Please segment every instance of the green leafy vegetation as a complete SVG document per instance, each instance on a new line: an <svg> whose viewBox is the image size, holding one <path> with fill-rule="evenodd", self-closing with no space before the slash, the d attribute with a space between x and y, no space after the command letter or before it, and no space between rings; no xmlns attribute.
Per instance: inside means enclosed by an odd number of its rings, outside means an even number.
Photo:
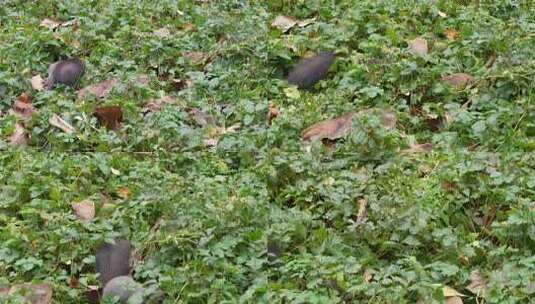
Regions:
<svg viewBox="0 0 535 304"><path fill-rule="evenodd" d="M85 303L89 287L97 284L94 252L104 241L119 237L131 239L136 248L135 279L141 282L155 281L167 295L166 303L440 303L449 297L445 285L459 292L464 303L529 303L535 295L535 109L535 11L530 1L400 1L374 0L352 1L170 1L31 1L5 0L0 7L0 249L0 287L27 282L46 282L53 286L53 303ZM117 83L103 99L92 96L80 100L74 88L59 86L50 91L33 89L30 79L39 74L45 80L49 64L66 57L80 57L87 65L78 89L116 78ZM345 135L332 141L302 141L302 131L319 122L369 108L393 110L398 122L389 129L373 114L358 115ZM285 81L285 76L302 57L328 50L338 54L326 78L308 90L299 90ZM118 131L107 130L92 113L97 106L121 106L122 118ZM84 201L94 202L95 216L87 221L78 218L71 205ZM26 118L9 111L24 92L35 109ZM281 30L271 24L281 14L302 22ZM464 72L471 79L450 85L447 77ZM54 113L75 130L54 126L49 122ZM427 51L410 49L417 37L427 43ZM17 130L28 134L19 146L10 139ZM148 84L138 80L141 74L148 76ZM42 24L46 18L58 24Z"/></svg>

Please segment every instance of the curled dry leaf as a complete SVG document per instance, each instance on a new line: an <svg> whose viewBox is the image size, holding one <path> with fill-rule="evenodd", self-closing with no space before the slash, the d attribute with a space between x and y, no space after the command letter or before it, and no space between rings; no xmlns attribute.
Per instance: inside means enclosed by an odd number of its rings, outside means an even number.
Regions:
<svg viewBox="0 0 535 304"><path fill-rule="evenodd" d="M204 127L208 125L216 126L216 121L214 117L208 114L207 114L196 108L188 108L186 109L187 113L191 116L189 117L194 120L199 126Z"/></svg>
<svg viewBox="0 0 535 304"><path fill-rule="evenodd" d="M117 194L120 198L125 199L129 198L130 192L129 188L125 187L122 187L117 189Z"/></svg>
<svg viewBox="0 0 535 304"><path fill-rule="evenodd" d="M312 141L318 139L328 139L333 140L338 139L346 135L351 130L352 124L352 120L357 114L357 112L351 112L340 117L327 120L317 123L306 129L302 133L302 139L306 141Z"/></svg>
<svg viewBox="0 0 535 304"><path fill-rule="evenodd" d="M83 223L87 223L91 221L95 216L95 205L93 201L87 199L80 202L72 204L72 207L75 214Z"/></svg>
<svg viewBox="0 0 535 304"><path fill-rule="evenodd" d="M91 85L86 87L82 89L78 92L78 99L83 99L89 95L93 95L100 99L107 97L111 91L117 83L117 79L108 79L104 81L95 85Z"/></svg>
<svg viewBox="0 0 535 304"><path fill-rule="evenodd" d="M20 116L25 119L31 118L32 114L36 112L36 110L31 103L31 99L26 93L22 93L17 99L12 106L12 110L15 114Z"/></svg>
<svg viewBox="0 0 535 304"><path fill-rule="evenodd" d="M305 27L313 23L317 20L317 16L315 16L315 17L302 20L298 21L297 24L300 27Z"/></svg>
<svg viewBox="0 0 535 304"><path fill-rule="evenodd" d="M392 129L396 127L397 117L393 111L380 109L368 109L357 112L351 112L337 118L330 119L317 123L306 129L302 133L302 139L305 141L313 141L319 139L335 140L345 136L351 131L353 118L367 114L380 115L381 124L388 129Z"/></svg>
<svg viewBox="0 0 535 304"><path fill-rule="evenodd" d="M208 148L212 148L217 146L219 139L217 138L206 138L208 139L204 139L203 142L204 146Z"/></svg>
<svg viewBox="0 0 535 304"><path fill-rule="evenodd" d="M54 126L60 129L65 132L65 133L70 134L74 133L75 131L74 127L73 127L59 116L57 114L53 114L49 119L49 123L53 126Z"/></svg>
<svg viewBox="0 0 535 304"><path fill-rule="evenodd" d="M168 28L164 27L154 31L154 35L155 35L161 38L165 38L170 36L171 34L170 30Z"/></svg>
<svg viewBox="0 0 535 304"><path fill-rule="evenodd" d="M459 36L459 32L453 29L446 29L445 32L445 34L448 40L456 40Z"/></svg>
<svg viewBox="0 0 535 304"><path fill-rule="evenodd" d="M364 282L368 283L372 280L373 276L373 273L371 269L367 268L364 270L363 277Z"/></svg>
<svg viewBox="0 0 535 304"><path fill-rule="evenodd" d="M199 65L204 63L209 59L209 55L206 53L199 51L192 51L188 52L185 52L182 54L184 57L189 59L194 64Z"/></svg>
<svg viewBox="0 0 535 304"><path fill-rule="evenodd" d="M458 291L453 288L446 285L444 285L443 288L443 294L445 298L458 296L460 297L462 297L467 296L463 294L458 292Z"/></svg>
<svg viewBox="0 0 535 304"><path fill-rule="evenodd" d="M452 296L454 297L450 297L446 298L445 303L446 304L463 304L463 302L461 298L457 296Z"/></svg>
<svg viewBox="0 0 535 304"><path fill-rule="evenodd" d="M122 108L119 106L104 106L102 107L97 107L94 111L93 115L97 118L101 125L104 125L107 129L112 130L118 130L123 117Z"/></svg>
<svg viewBox="0 0 535 304"><path fill-rule="evenodd" d="M26 146L28 142L28 136L25 129L22 124L16 122L14 132L12 133L8 139L8 142L13 146Z"/></svg>
<svg viewBox="0 0 535 304"><path fill-rule="evenodd" d="M274 105L272 101L269 102L269 103L267 115L267 120L269 125L271 125L273 119L277 117L279 115L279 111Z"/></svg>
<svg viewBox="0 0 535 304"><path fill-rule="evenodd" d="M145 114L151 112L159 112L162 108L163 107L167 105L176 103L176 98L172 96L168 95L162 97L161 98L155 99L148 103L143 109L143 113Z"/></svg>
<svg viewBox="0 0 535 304"><path fill-rule="evenodd" d="M479 297L483 297L485 294L487 290L487 283L485 279L483 277L479 269L476 269L471 272L469 279L470 282L469 285L465 288L474 294Z"/></svg>
<svg viewBox="0 0 535 304"><path fill-rule="evenodd" d="M415 144L413 145L409 148L401 151L402 153L407 154L427 153L432 151L433 147L434 146L430 143L425 143L421 144Z"/></svg>
<svg viewBox="0 0 535 304"><path fill-rule="evenodd" d="M469 83L473 81L473 77L471 75L464 73L453 73L455 74L446 75L442 77L442 81L458 90L461 90L465 88Z"/></svg>
<svg viewBox="0 0 535 304"><path fill-rule="evenodd" d="M150 79L148 75L139 75L133 80L134 84L143 87L148 87L150 83Z"/></svg>
<svg viewBox="0 0 535 304"><path fill-rule="evenodd" d="M428 45L426 40L420 37L418 37L413 40L409 42L409 48L413 53L417 55L422 56L426 55L428 52Z"/></svg>
<svg viewBox="0 0 535 304"><path fill-rule="evenodd" d="M287 16L279 15L272 21L271 26L279 29L283 32L286 32L296 25L298 22L295 18Z"/></svg>
<svg viewBox="0 0 535 304"><path fill-rule="evenodd" d="M51 30L53 30L57 28L61 25L61 23L47 18L46 18L41 21L40 26L45 27Z"/></svg>
<svg viewBox="0 0 535 304"><path fill-rule="evenodd" d="M357 214L357 222L355 222L359 225L364 221L367 215L368 200L364 198L363 198L359 200L359 206Z"/></svg>
<svg viewBox="0 0 535 304"><path fill-rule="evenodd" d="M32 77L30 81L33 89L40 91L44 90L44 82L43 78L40 75L36 75Z"/></svg>
<svg viewBox="0 0 535 304"><path fill-rule="evenodd" d="M19 294L23 296L25 300L25 303L40 304L50 304L52 300L52 286L47 283L35 284L29 283L20 284L14 285L9 289L9 294L11 295L15 294Z"/></svg>

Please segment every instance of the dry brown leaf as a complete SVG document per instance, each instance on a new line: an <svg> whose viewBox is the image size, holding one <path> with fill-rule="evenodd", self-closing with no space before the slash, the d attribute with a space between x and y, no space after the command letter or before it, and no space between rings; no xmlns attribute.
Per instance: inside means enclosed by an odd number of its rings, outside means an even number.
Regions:
<svg viewBox="0 0 535 304"><path fill-rule="evenodd" d="M8 142L13 146L26 146L28 142L29 139L25 129L22 124L16 122L14 132L12 133L8 139Z"/></svg>
<svg viewBox="0 0 535 304"><path fill-rule="evenodd" d="M130 192L129 188L125 187L122 187L117 189L117 194L120 198L125 199L129 198Z"/></svg>
<svg viewBox="0 0 535 304"><path fill-rule="evenodd" d="M297 22L297 26L301 27L305 27L313 23L317 20L317 16L315 16L315 17L302 20L301 20Z"/></svg>
<svg viewBox="0 0 535 304"><path fill-rule="evenodd" d="M469 279L470 282L469 285L465 288L474 294L479 297L483 297L485 294L487 289L487 285L486 281L483 277L479 269L476 269L471 272Z"/></svg>
<svg viewBox="0 0 535 304"><path fill-rule="evenodd" d="M453 87L458 90L461 90L465 88L469 83L473 81L473 77L471 75L464 73L453 73L455 74L446 75L442 77L442 81Z"/></svg>
<svg viewBox="0 0 535 304"><path fill-rule="evenodd" d="M328 139L333 140L338 139L346 135L351 130L352 124L352 120L357 114L357 112L351 112L349 113L337 118L330 119L317 123L306 129L302 133L302 139L306 141L313 141L319 139Z"/></svg>
<svg viewBox="0 0 535 304"><path fill-rule="evenodd" d="M425 143L421 144L415 144L413 145L409 148L401 151L401 153L408 154L427 153L432 151L433 147L434 146L430 143Z"/></svg>
<svg viewBox="0 0 535 304"><path fill-rule="evenodd" d="M426 40L420 37L418 37L413 40L409 42L409 47L412 52L417 55L422 56L426 55L428 52L428 45Z"/></svg>
<svg viewBox="0 0 535 304"><path fill-rule="evenodd" d="M208 60L209 56L209 55L203 52L199 51L192 51L188 52L184 52L183 55L184 57L189 59L193 64L197 64L196 65L205 63Z"/></svg>
<svg viewBox="0 0 535 304"><path fill-rule="evenodd" d="M187 108L186 110L187 112L190 116L199 126L204 127L208 125L216 126L216 121L214 117L208 114L207 114L196 108Z"/></svg>
<svg viewBox="0 0 535 304"><path fill-rule="evenodd" d="M298 22L295 18L287 16L279 15L272 21L271 26L279 29L283 31L284 32L286 32L296 25Z"/></svg>
<svg viewBox="0 0 535 304"><path fill-rule="evenodd" d="M113 88L117 83L117 79L108 79L104 81L95 85L91 85L86 87L82 89L78 92L78 99L83 99L89 95L94 95L98 98L103 98L107 97Z"/></svg>
<svg viewBox="0 0 535 304"><path fill-rule="evenodd" d="M31 99L26 93L22 93L17 99L12 106L12 111L16 114L26 119L31 118L32 114L36 112L37 111L33 106L31 103Z"/></svg>
<svg viewBox="0 0 535 304"><path fill-rule="evenodd" d="M40 91L44 90L44 81L40 75L36 75L32 77L30 81L33 89Z"/></svg>
<svg viewBox="0 0 535 304"><path fill-rule="evenodd" d="M75 214L83 223L89 223L95 216L95 205L93 201L87 199L80 202L72 204L72 207Z"/></svg>
<svg viewBox="0 0 535 304"><path fill-rule="evenodd" d="M366 114L380 115L381 124L388 129L392 129L396 127L397 118L394 112L389 110L377 109L367 109L357 112L351 112L337 118L330 119L317 123L306 129L302 133L302 139L305 141L313 141L319 139L335 140L345 136L351 131L353 118Z"/></svg>
<svg viewBox="0 0 535 304"><path fill-rule="evenodd" d="M368 283L372 280L373 276L373 271L368 268L367 268L364 270L363 277L364 282Z"/></svg>
<svg viewBox="0 0 535 304"><path fill-rule="evenodd" d="M185 31L190 31L194 29L195 28L193 24L191 23L186 23L182 25L182 29Z"/></svg>
<svg viewBox="0 0 535 304"><path fill-rule="evenodd" d="M53 30L57 28L61 25L61 23L47 18L46 18L41 21L40 26L45 27L51 30Z"/></svg>
<svg viewBox="0 0 535 304"><path fill-rule="evenodd" d="M447 38L447 39L452 40L456 40L459 36L459 32L453 29L447 29L445 30L445 34Z"/></svg>
<svg viewBox="0 0 535 304"><path fill-rule="evenodd" d="M452 296L454 297L450 297L446 298L445 303L446 304L463 304L463 302L461 298L457 296Z"/></svg>
<svg viewBox="0 0 535 304"><path fill-rule="evenodd" d="M145 86L145 87L149 86L150 82L150 79L148 75L140 75L135 78L134 83L140 86Z"/></svg>
<svg viewBox="0 0 535 304"><path fill-rule="evenodd" d="M170 36L171 34L170 30L168 28L164 27L154 31L154 34L159 37L161 38L165 38Z"/></svg>
<svg viewBox="0 0 535 304"><path fill-rule="evenodd" d="M359 225L364 221L367 215L368 200L364 198L363 198L359 200L359 206L357 214L357 219L356 223Z"/></svg>
<svg viewBox="0 0 535 304"><path fill-rule="evenodd" d="M465 295L460 293L453 288L446 285L444 285L443 288L443 293L445 298L458 296L460 297L467 296Z"/></svg>
<svg viewBox="0 0 535 304"><path fill-rule="evenodd" d="M203 143L205 147L210 148L217 146L219 138L208 138L203 140Z"/></svg>
<svg viewBox="0 0 535 304"><path fill-rule="evenodd" d="M159 112L162 108L163 106L176 103L177 99L175 97L168 95L162 97L161 98L155 99L148 103L143 109L143 113L145 114L150 112L154 113L155 112Z"/></svg>
<svg viewBox="0 0 535 304"><path fill-rule="evenodd" d="M20 284L14 285L10 288L9 293L10 295L14 294L18 294L22 295L27 303L36 304L50 304L52 300L52 287L49 283L33 284L29 283Z"/></svg>
<svg viewBox="0 0 535 304"><path fill-rule="evenodd" d="M59 116L57 114L53 114L49 119L49 123L53 126L54 126L60 129L65 132L65 133L70 134L74 133L75 131L74 127L73 127Z"/></svg>
<svg viewBox="0 0 535 304"><path fill-rule="evenodd" d="M119 106L105 106L101 107L97 107L93 114L99 120L100 124L104 125L107 129L112 130L118 130L123 117L122 108Z"/></svg>
<svg viewBox="0 0 535 304"><path fill-rule="evenodd" d="M268 107L267 117L268 125L271 125L273 119L277 117L279 115L279 111L274 105L272 101L270 101Z"/></svg>

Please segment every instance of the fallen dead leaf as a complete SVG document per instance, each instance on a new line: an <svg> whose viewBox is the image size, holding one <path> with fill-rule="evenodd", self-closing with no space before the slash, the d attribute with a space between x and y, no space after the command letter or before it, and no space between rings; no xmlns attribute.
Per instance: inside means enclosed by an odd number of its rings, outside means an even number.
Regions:
<svg viewBox="0 0 535 304"><path fill-rule="evenodd" d="M453 288L446 285L444 285L443 288L443 294L445 298L459 296L459 297L463 297L467 295L465 295L460 293L456 290Z"/></svg>
<svg viewBox="0 0 535 304"><path fill-rule="evenodd" d="M44 90L44 81L40 75L36 75L32 77L30 81L33 89L40 91Z"/></svg>
<svg viewBox="0 0 535 304"><path fill-rule="evenodd" d="M357 214L357 222L356 220L357 225L360 225L365 219L367 215L367 211L368 203L367 199L363 198L359 200L359 206Z"/></svg>
<svg viewBox="0 0 535 304"><path fill-rule="evenodd" d="M364 270L363 277L364 282L368 283L372 280L373 276L373 271L368 268L367 268Z"/></svg>
<svg viewBox="0 0 535 304"><path fill-rule="evenodd" d="M469 279L470 282L469 285L465 288L474 294L479 297L483 297L485 294L487 289L487 285L486 281L483 277L479 269L476 269L471 272Z"/></svg>
<svg viewBox="0 0 535 304"><path fill-rule="evenodd" d="M119 106L104 106L102 107L97 107L94 111L93 115L99 120L100 124L104 125L107 129L112 130L118 130L120 126L120 122L122 121L122 108Z"/></svg>
<svg viewBox="0 0 535 304"><path fill-rule="evenodd" d="M305 27L313 23L317 20L317 16L315 16L315 17L302 20L301 20L297 22L297 26L301 27Z"/></svg>
<svg viewBox="0 0 535 304"><path fill-rule="evenodd" d="M217 146L219 138L208 138L203 140L203 143L205 147L210 148Z"/></svg>
<svg viewBox="0 0 535 304"><path fill-rule="evenodd" d="M463 304L463 302L461 298L457 296L452 296L454 297L449 297L445 299L445 304Z"/></svg>
<svg viewBox="0 0 535 304"><path fill-rule="evenodd" d="M78 92L78 99L83 99L89 95L94 95L98 98L102 99L108 96L111 91L117 83L117 79L108 79L104 81L95 85L91 85L86 87L82 89Z"/></svg>
<svg viewBox="0 0 535 304"><path fill-rule="evenodd" d="M272 21L271 26L279 29L283 31L284 32L286 32L296 25L299 22L295 18L287 16L281 15L279 15Z"/></svg>
<svg viewBox="0 0 535 304"><path fill-rule="evenodd" d="M396 127L397 118L394 112L389 110L377 109L367 109L357 112L350 112L340 117L326 120L315 124L303 131L301 136L304 141L313 141L319 139L335 140L345 136L351 131L353 118L366 114L380 115L381 124L388 129L392 129Z"/></svg>
<svg viewBox="0 0 535 304"><path fill-rule="evenodd" d="M61 25L61 23L47 18L46 18L41 21L40 26L45 27L51 30L53 30L57 28Z"/></svg>
<svg viewBox="0 0 535 304"><path fill-rule="evenodd" d="M193 82L191 80L187 79L188 80L178 79L172 79L172 85L175 91L180 91L187 87L191 86Z"/></svg>
<svg viewBox="0 0 535 304"><path fill-rule="evenodd" d="M9 293L11 295L15 294L19 294L23 296L26 302L26 303L39 304L50 304L52 300L52 287L49 283L33 284L29 283L20 284L14 285L10 288Z"/></svg>
<svg viewBox="0 0 535 304"><path fill-rule="evenodd" d="M165 38L170 36L171 34L170 30L168 28L164 27L154 31L153 33L157 36L161 38Z"/></svg>
<svg viewBox="0 0 535 304"><path fill-rule="evenodd" d="M74 203L72 205L73 210L76 216L84 223L89 223L95 216L95 205L93 201L87 199L80 202Z"/></svg>
<svg viewBox="0 0 535 304"><path fill-rule="evenodd" d="M15 114L20 116L25 119L27 119L31 118L32 114L36 112L37 111L33 106L31 103L31 99L26 93L22 93L17 99L12 106L12 110Z"/></svg>
<svg viewBox="0 0 535 304"><path fill-rule="evenodd" d="M409 47L412 52L417 55L422 56L426 55L428 52L428 45L426 40L420 37L418 37L413 40L409 42Z"/></svg>
<svg viewBox="0 0 535 304"><path fill-rule="evenodd" d="M448 40L456 40L459 36L459 32L453 29L446 29L445 32L445 34Z"/></svg>
<svg viewBox="0 0 535 304"><path fill-rule="evenodd" d="M117 189L117 194L120 198L125 199L129 198L130 192L129 188L125 187L122 187Z"/></svg>
<svg viewBox="0 0 535 304"><path fill-rule="evenodd" d="M143 113L146 114L150 112L155 113L155 112L159 112L162 108L162 107L167 105L176 103L177 101L178 100L174 97L169 95L167 95L160 98L152 100L143 108Z"/></svg>
<svg viewBox="0 0 535 304"><path fill-rule="evenodd" d="M75 276L71 276L69 280L69 284L68 284L70 288L78 288L79 286L79 278Z"/></svg>
<svg viewBox="0 0 535 304"><path fill-rule="evenodd" d="M149 86L150 82L150 80L149 76L145 75L140 75L135 78L134 83L140 86L145 86L145 87Z"/></svg>
<svg viewBox="0 0 535 304"><path fill-rule="evenodd" d="M193 24L191 23L186 23L182 25L181 28L185 31L190 31L194 29L195 28Z"/></svg>
<svg viewBox="0 0 535 304"><path fill-rule="evenodd" d="M407 154L411 154L426 153L431 152L433 148L433 145L430 143L424 143L422 144L415 144L413 145L409 148L401 151L401 153Z"/></svg>
<svg viewBox="0 0 535 304"><path fill-rule="evenodd" d="M207 114L196 108L187 108L186 111L190 116L199 126L204 127L208 125L216 126L216 121L214 117L208 114Z"/></svg>
<svg viewBox="0 0 535 304"><path fill-rule="evenodd" d="M73 127L59 116L56 114L54 114L50 117L49 122L50 124L60 129L65 132L65 133L70 134L74 133L75 131L74 127Z"/></svg>
<svg viewBox="0 0 535 304"><path fill-rule="evenodd" d="M268 107L267 117L268 125L270 125L272 124L272 120L278 116L279 115L279 111L274 105L272 101L270 101Z"/></svg>
<svg viewBox="0 0 535 304"><path fill-rule="evenodd" d="M473 81L473 77L471 75L464 73L453 73L455 74L446 75L441 78L443 82L444 82L458 90L461 90L465 88L469 83Z"/></svg>
<svg viewBox="0 0 535 304"><path fill-rule="evenodd" d="M28 142L29 139L25 129L22 124L16 122L14 131L8 139L8 142L13 146L26 146Z"/></svg>
<svg viewBox="0 0 535 304"><path fill-rule="evenodd" d="M205 63L209 58L209 55L206 53L199 51L192 51L188 52L185 52L182 54L184 57L189 59L193 64L198 65Z"/></svg>
<svg viewBox="0 0 535 304"><path fill-rule="evenodd" d="M447 16L447 14L441 11L438 11L438 15L443 18L446 18Z"/></svg>
<svg viewBox="0 0 535 304"><path fill-rule="evenodd" d="M352 124L352 120L357 114L357 112L351 112L340 117L326 120L315 124L310 127L306 129L302 132L302 139L306 141L313 141L317 139L328 139L333 140L338 139L346 135L351 130Z"/></svg>

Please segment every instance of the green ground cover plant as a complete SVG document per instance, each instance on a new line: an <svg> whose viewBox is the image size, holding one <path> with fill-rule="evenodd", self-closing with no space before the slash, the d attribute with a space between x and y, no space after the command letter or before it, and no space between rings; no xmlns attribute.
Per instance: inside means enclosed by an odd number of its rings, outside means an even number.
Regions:
<svg viewBox="0 0 535 304"><path fill-rule="evenodd" d="M101 243L120 237L132 240L136 248L134 277L141 282L155 281L167 296L164 303L445 303L532 303L535 293L535 169L535 8L531 1L497 0L463 1L389 1L385 0L151 1L39 1L1 0L0 11L0 287L29 282L50 284L53 303L90 303L86 293L97 285L94 251ZM325 51L338 54L326 78L308 89L297 89L284 78L300 58ZM30 81L36 74L46 78L49 64L66 57L78 57L85 61L85 73L76 88L61 86L44 91ZM301 132L317 123L353 112L360 113L341 136L326 135L324 140L303 141ZM93 114L95 107L114 105L123 109L119 129L107 130ZM112 90L81 98L77 90L113 79ZM391 110L394 121L387 124L367 109ZM20 303L22 296L0 290L0 302ZM72 206L81 202L95 210L84 219ZM17 100L33 107L23 116L12 108ZM283 25L273 24L278 15L293 17Z"/></svg>

